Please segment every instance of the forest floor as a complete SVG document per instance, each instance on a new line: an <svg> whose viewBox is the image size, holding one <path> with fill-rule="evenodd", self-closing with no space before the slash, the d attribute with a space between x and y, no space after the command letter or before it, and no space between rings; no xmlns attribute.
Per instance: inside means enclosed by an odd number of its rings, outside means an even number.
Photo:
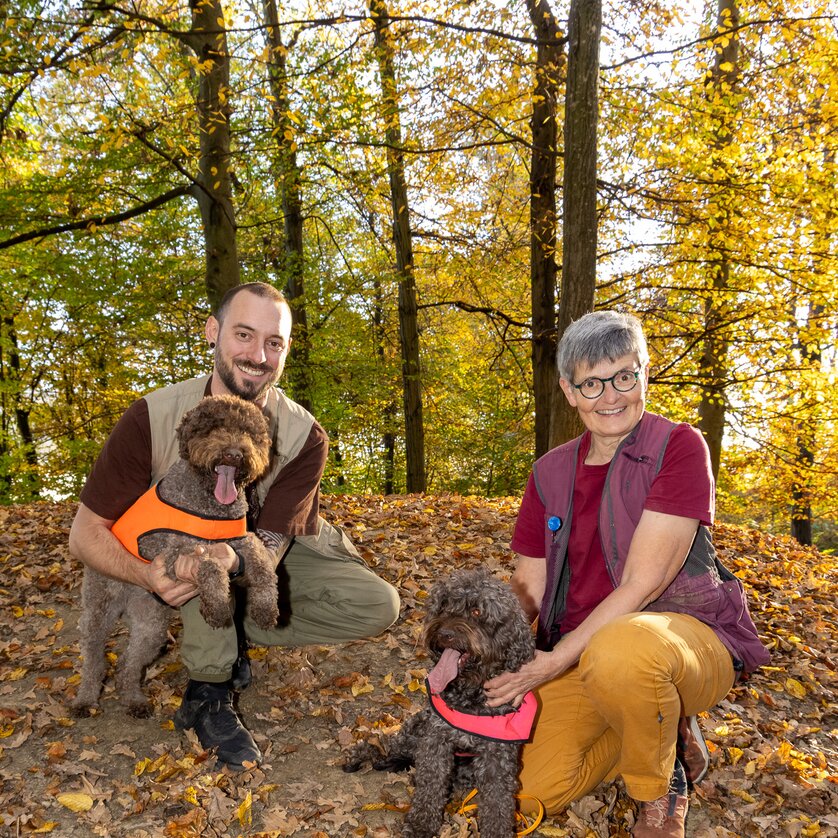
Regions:
<svg viewBox="0 0 838 838"><path fill-rule="evenodd" d="M508 545L518 501L454 496L324 497L323 515L345 527L376 571L399 588L403 605L399 623L379 638L330 647L253 650L254 683L241 695L240 710L266 756L262 767L239 774L217 769L192 736L174 732L171 719L186 679L177 654L178 623L172 623L172 642L148 673L146 687L154 706L154 716L143 721L123 715L109 682L98 715L75 719L67 706L77 686L80 567L68 556L67 535L75 508L72 504L45 504L0 508L0 835L107 836L111 838L210 836L289 836L325 838L397 836L410 795L410 775L366 772L349 776L340 770L344 752L358 733L391 728L420 705L426 660L418 646L423 598L435 579L452 568L484 565L505 579L512 571ZM710 773L692 793L687 836L837 836L838 828L838 722L836 715L836 595L834 558L758 532L719 525L715 536L721 558L747 585L754 619L773 652L772 662L700 720L713 758ZM618 782L602 786L558 816L543 820L531 836L628 836L635 811ZM446 815L445 838L477 835L469 817L452 806ZM114 639L109 655L114 661L125 638L124 631Z"/></svg>

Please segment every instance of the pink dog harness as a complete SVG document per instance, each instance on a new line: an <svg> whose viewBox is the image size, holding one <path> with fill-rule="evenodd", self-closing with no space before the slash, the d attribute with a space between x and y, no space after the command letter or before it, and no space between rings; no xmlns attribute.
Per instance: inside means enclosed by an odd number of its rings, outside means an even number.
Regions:
<svg viewBox="0 0 838 838"><path fill-rule="evenodd" d="M452 709L439 694L434 692L427 682L428 694L433 710L450 726L486 739L514 743L522 743L528 741L532 728L537 708L537 702L533 692L528 692L519 707L505 714L493 715L474 715Z"/></svg>

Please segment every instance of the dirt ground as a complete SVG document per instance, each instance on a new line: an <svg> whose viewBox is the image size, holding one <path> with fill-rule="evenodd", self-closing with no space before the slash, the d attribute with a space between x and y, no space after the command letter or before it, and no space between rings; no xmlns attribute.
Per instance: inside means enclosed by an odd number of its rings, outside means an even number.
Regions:
<svg viewBox="0 0 838 838"><path fill-rule="evenodd" d="M340 769L344 751L356 736L386 731L419 706L426 659L418 646L423 598L436 576L448 568L484 564L501 577L512 572L507 546L517 502L468 498L326 498L323 514L344 525L378 572L399 587L404 605L397 626L379 638L330 647L252 650L254 683L241 694L239 707L266 758L261 767L239 774L217 769L192 736L173 731L171 719L186 679L177 655L178 622L165 653L149 670L146 683L155 714L144 721L124 715L108 682L98 715L75 719L67 706L77 684L79 567L67 556L66 538L74 507L66 504L0 508L0 835L112 836L118 838L157 836L292 836L303 837L397 836L410 796L410 775L366 771L348 776ZM715 763L708 778L692 794L687 836L779 835L837 835L834 592L811 581L824 558L807 552L800 585L780 603L756 590L761 617L778 637L806 662L806 672L788 669L783 658L777 670L737 689L703 721ZM565 812L541 822L533 836L601 836L629 834L635 812L618 783L601 787ZM447 814L444 837L477 835L474 824L453 805ZM805 599L819 613L803 622L793 604ZM115 662L125 634L116 636L109 654Z"/></svg>

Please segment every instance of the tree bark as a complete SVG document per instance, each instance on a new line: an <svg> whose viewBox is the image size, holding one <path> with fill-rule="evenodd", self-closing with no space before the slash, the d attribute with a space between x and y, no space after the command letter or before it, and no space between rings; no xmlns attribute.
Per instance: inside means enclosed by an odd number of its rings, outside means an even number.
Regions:
<svg viewBox="0 0 838 838"><path fill-rule="evenodd" d="M4 314L2 333L0 337L0 349L5 349L8 357L8 371L0 367L0 382L5 383L4 392L8 389L11 393L11 399L20 445L27 468L17 474L16 479L14 473L3 475L2 483L19 499L36 500L40 498L40 481L38 475L38 457L35 439L30 422L31 408L25 405L21 396L21 370L16 327L14 316ZM4 448L10 452L11 448L4 438ZM8 423L4 416L3 427L8 429Z"/></svg>
<svg viewBox="0 0 838 838"><path fill-rule="evenodd" d="M408 492L424 492L426 488L423 412L421 393L421 377L417 298L413 259L412 238L402 145L394 51L389 30L389 13L382 0L369 0L370 13L375 27L376 54L381 80L392 212L392 230L398 278L399 331L402 360L403 399L406 448L406 488Z"/></svg>
<svg viewBox="0 0 838 838"><path fill-rule="evenodd" d="M597 248L597 150L599 49L602 20L601 0L572 0L569 13L567 78L565 98L562 224L562 273L557 335L558 341L573 321L593 310L596 286ZM570 406L559 387L553 386L550 438L551 448L579 435L583 429L576 410Z"/></svg>
<svg viewBox="0 0 838 838"><path fill-rule="evenodd" d="M199 186L191 191L200 208L205 242L205 275L207 294L211 306L215 308L225 292L240 283L240 270L237 251L235 218L232 197L230 158L229 93L230 58L228 52L222 0L190 0L192 19L191 29L183 38L206 68L198 73L198 92L196 101L200 135Z"/></svg>
<svg viewBox="0 0 838 838"><path fill-rule="evenodd" d="M535 413L535 456L539 457L550 448L551 399L557 386L555 367L556 336L557 234L556 196L558 143L557 106L564 60L563 48L564 40L547 0L527 0L527 8L538 40L531 122L532 145L530 187L530 257L532 333L531 356Z"/></svg>
<svg viewBox="0 0 838 838"><path fill-rule="evenodd" d="M711 263L712 276L704 307L704 338L699 373L702 386L698 425L708 445L713 476L718 479L726 417L726 389L728 381L727 360L729 344L725 329L728 307L726 297L730 288L731 264L727 251L726 236L731 209L724 195L720 194L719 209L714 218L711 248L718 255ZM739 73L738 61L739 53L738 27L739 18L736 0L718 0L717 34L725 37L717 47L709 84L711 92L720 88L730 92L736 89ZM732 140L731 113L722 113L719 117L712 152L716 157ZM730 184L722 182L716 185L719 193L728 188Z"/></svg>
<svg viewBox="0 0 838 838"><path fill-rule="evenodd" d="M293 322L291 360L287 374L293 398L306 409L312 412L312 391L310 359L310 342L304 279L304 237L302 203L301 172L298 164L290 110L290 100L286 68L286 48L281 39L276 0L264 0L264 14L266 26L266 38L269 50L268 76L272 99L270 104L271 120L277 144L274 179L282 201L284 224L284 239L280 270L287 297L292 310Z"/></svg>

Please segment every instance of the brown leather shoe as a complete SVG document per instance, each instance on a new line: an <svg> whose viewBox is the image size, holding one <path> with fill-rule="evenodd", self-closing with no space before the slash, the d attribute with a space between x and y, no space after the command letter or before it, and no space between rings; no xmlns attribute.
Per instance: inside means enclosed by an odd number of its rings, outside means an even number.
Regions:
<svg viewBox="0 0 838 838"><path fill-rule="evenodd" d="M670 785L666 794L656 800L640 803L637 821L632 832L633 838L684 838L686 818L689 804L686 778L683 766L676 760Z"/></svg>

